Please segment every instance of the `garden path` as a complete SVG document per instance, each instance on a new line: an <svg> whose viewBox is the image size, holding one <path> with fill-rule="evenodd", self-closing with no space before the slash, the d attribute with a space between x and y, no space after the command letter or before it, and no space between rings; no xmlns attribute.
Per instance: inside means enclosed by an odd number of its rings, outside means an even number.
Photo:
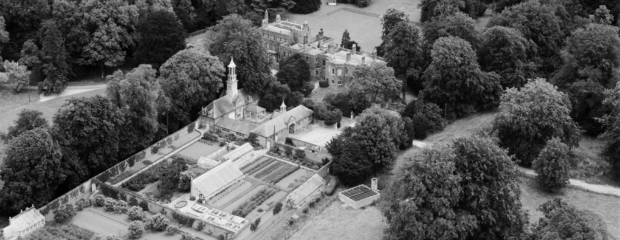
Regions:
<svg viewBox="0 0 620 240"><path fill-rule="evenodd" d="M569 186L571 186L583 190L600 194L613 196L620 197L620 188L612 187L614 186L593 184L587 183L581 180L573 179L569 179ZM525 168L519 166L518 168L521 173L527 177L531 178L535 178L537 175L534 170Z"/></svg>
<svg viewBox="0 0 620 240"><path fill-rule="evenodd" d="M68 86L61 94L57 94L45 96L44 94L40 94L39 102L45 102L54 99L62 97L65 97L81 93L95 90L104 89L106 88L106 84L98 84L100 85L79 86Z"/></svg>

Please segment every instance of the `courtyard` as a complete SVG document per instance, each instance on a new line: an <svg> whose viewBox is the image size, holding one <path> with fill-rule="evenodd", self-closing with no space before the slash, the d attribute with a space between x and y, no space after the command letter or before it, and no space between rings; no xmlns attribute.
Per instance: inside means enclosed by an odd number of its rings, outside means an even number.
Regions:
<svg viewBox="0 0 620 240"><path fill-rule="evenodd" d="M374 47L379 46L382 42L381 37L382 27L380 18L388 9L393 8L406 13L412 21L419 22L421 10L417 8L421 0L402 0L380 1L371 1L369 6L364 8L360 8L353 4L338 4L334 6L327 5L327 0L322 0L321 8L317 11L309 14L294 14L287 12L281 15L281 19L301 23L307 20L312 31L313 36L317 34L322 28L326 36L333 38L336 43L340 43L343 33L345 29L349 31L351 39L359 43L362 51L371 52Z"/></svg>

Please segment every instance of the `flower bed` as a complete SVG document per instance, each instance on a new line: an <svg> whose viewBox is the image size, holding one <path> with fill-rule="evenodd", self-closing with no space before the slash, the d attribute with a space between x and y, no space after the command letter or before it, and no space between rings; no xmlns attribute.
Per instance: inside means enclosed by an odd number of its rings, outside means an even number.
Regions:
<svg viewBox="0 0 620 240"><path fill-rule="evenodd" d="M250 212L260 205L269 198L277 193L277 190L269 188L267 189L262 190L256 194L250 199L242 204L233 211L232 210L232 214L238 216L243 217L247 216Z"/></svg>
<svg viewBox="0 0 620 240"><path fill-rule="evenodd" d="M276 160L272 158L268 158L270 159L266 160L259 164L253 167L252 168L247 170L247 172L242 170L242 172L246 173L247 175L251 175L255 173L266 166L267 166L272 163L272 162Z"/></svg>
<svg viewBox="0 0 620 240"><path fill-rule="evenodd" d="M279 168L284 167L286 163L280 162L282 161L278 161L273 164L268 166L268 167L263 169L255 175L254 176L255 178L260 179L261 179Z"/></svg>
<svg viewBox="0 0 620 240"><path fill-rule="evenodd" d="M176 208L181 208L186 206L187 205L187 201L181 201L177 202L174 206Z"/></svg>
<svg viewBox="0 0 620 240"><path fill-rule="evenodd" d="M301 168L298 166L293 165L289 164L286 164L286 166L278 169L271 174L260 180L262 180L269 183L274 184L278 182L287 176Z"/></svg>

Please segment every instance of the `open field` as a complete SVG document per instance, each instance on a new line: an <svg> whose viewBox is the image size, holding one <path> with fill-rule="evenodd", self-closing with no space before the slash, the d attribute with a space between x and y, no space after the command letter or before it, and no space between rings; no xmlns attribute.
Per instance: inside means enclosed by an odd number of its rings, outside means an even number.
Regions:
<svg viewBox="0 0 620 240"><path fill-rule="evenodd" d="M355 210L349 207L343 207L341 201L335 201L320 214L311 219L295 234L289 240L320 240L327 239L350 240L374 240L381 239L383 235L383 231L387 226L380 211L374 207L368 207L362 210Z"/></svg>
<svg viewBox="0 0 620 240"><path fill-rule="evenodd" d="M381 34L382 28L380 16L386 12L390 7L404 12L409 15L410 20L419 22L421 10L417 8L420 0L401 0L379 1L371 1L369 6L364 8L360 8L353 4L338 4L335 6L327 6L327 0L322 0L321 8L317 11L309 14L293 14L288 12L281 15L281 19L301 23L308 21L311 31L312 36L316 35L322 27L325 36L333 38L339 44L345 29L349 31L351 39L359 43L361 47L362 51L372 52L373 48L381 44Z"/></svg>

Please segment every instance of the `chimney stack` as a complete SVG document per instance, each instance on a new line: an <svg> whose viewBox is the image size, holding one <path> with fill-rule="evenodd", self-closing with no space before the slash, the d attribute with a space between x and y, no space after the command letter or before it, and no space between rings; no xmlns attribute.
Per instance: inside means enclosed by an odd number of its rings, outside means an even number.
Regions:
<svg viewBox="0 0 620 240"><path fill-rule="evenodd" d="M372 178L371 181L371 189L375 191L378 191L378 178Z"/></svg>
<svg viewBox="0 0 620 240"><path fill-rule="evenodd" d="M351 54L352 53L348 52L346 54L346 62L349 62L351 59Z"/></svg>
<svg viewBox="0 0 620 240"><path fill-rule="evenodd" d="M281 21L280 15L278 15L280 14L276 15L276 23L280 23Z"/></svg>
<svg viewBox="0 0 620 240"><path fill-rule="evenodd" d="M377 48L373 49L372 55L372 59L375 60L377 53L376 49Z"/></svg>
<svg viewBox="0 0 620 240"><path fill-rule="evenodd" d="M351 50L353 55L357 54L356 53L356 49L357 45L355 43L354 45L353 43L352 48Z"/></svg>
<svg viewBox="0 0 620 240"><path fill-rule="evenodd" d="M363 55L361 59L362 63L362 65L365 64L365 55Z"/></svg>

